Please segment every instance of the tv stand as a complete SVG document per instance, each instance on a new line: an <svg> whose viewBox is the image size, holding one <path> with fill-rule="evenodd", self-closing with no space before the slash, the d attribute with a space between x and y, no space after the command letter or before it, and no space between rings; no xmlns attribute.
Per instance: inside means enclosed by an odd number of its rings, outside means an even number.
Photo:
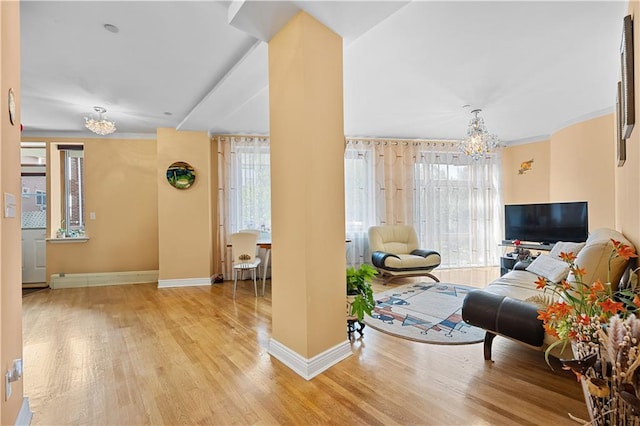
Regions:
<svg viewBox="0 0 640 426"><path fill-rule="evenodd" d="M504 275L508 272L514 269L524 269L533 261L533 257L526 260L521 260L515 255L511 253L508 253L501 256L500 261L500 276ZM517 263L519 268L515 268Z"/></svg>
<svg viewBox="0 0 640 426"><path fill-rule="evenodd" d="M549 251L553 248L554 244L552 243L543 243L523 242L518 246L524 249L531 249L536 250ZM516 247L511 240L503 240L500 245L506 247Z"/></svg>
<svg viewBox="0 0 640 426"><path fill-rule="evenodd" d="M525 267L540 254L540 251L549 251L553 248L554 244L541 243L523 242L518 247L527 250L534 250L539 253L535 254L532 253L527 261L520 261L516 253L515 252L503 253L500 260L500 272L501 276L513 269L518 262L520 267ZM505 247L517 247L510 240L503 240L500 246Z"/></svg>

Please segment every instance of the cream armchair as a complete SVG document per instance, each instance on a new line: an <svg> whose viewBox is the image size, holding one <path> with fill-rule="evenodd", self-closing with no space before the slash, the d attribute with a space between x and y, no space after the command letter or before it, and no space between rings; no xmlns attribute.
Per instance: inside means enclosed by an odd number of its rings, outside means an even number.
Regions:
<svg viewBox="0 0 640 426"><path fill-rule="evenodd" d="M385 280L384 285L396 277L421 276L427 276L439 283L438 278L431 274L432 270L439 266L441 262L440 254L436 251L419 249L416 231L412 226L404 225L387 225L385 226L374 226L369 229L369 245L372 252L372 262Z"/></svg>

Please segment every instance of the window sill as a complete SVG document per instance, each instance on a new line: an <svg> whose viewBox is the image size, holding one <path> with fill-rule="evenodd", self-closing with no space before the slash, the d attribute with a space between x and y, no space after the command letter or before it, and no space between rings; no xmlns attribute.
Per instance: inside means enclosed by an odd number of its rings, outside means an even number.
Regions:
<svg viewBox="0 0 640 426"><path fill-rule="evenodd" d="M66 238L47 238L46 241L52 243L84 243L89 241L89 237L68 237Z"/></svg>

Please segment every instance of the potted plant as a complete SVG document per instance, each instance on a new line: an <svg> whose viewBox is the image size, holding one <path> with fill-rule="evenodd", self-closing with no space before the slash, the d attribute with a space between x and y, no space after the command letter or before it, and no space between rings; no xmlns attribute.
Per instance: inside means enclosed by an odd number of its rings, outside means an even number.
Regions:
<svg viewBox="0 0 640 426"><path fill-rule="evenodd" d="M351 267L347 269L346 274L347 308L347 316L357 318L358 322L362 322L365 313L369 316L375 307L375 302L371 285L372 278L378 273L376 269L367 264L363 264L357 269Z"/></svg>

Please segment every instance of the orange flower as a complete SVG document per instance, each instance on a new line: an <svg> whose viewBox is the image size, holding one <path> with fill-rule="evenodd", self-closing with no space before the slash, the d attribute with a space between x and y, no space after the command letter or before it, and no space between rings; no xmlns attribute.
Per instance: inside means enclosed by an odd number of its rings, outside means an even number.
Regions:
<svg viewBox="0 0 640 426"><path fill-rule="evenodd" d="M574 275L581 277L585 275L586 275L586 271L584 268L580 268L577 266L569 269L574 273Z"/></svg>
<svg viewBox="0 0 640 426"><path fill-rule="evenodd" d="M537 319L541 320L546 323L547 321L551 319L551 315L548 312L548 311L539 310L537 311L539 315L538 315Z"/></svg>
<svg viewBox="0 0 640 426"><path fill-rule="evenodd" d="M614 315L620 311L623 311L624 309L623 303L619 302L615 302L610 299L607 299L603 301L598 303L602 308L604 312L609 312Z"/></svg>
<svg viewBox="0 0 640 426"><path fill-rule="evenodd" d="M580 314L578 317L578 322L585 325L589 325L591 323L591 319L588 315L584 314Z"/></svg>
<svg viewBox="0 0 640 426"><path fill-rule="evenodd" d="M536 287L537 289L541 289L545 287L547 284L546 279L543 277L538 276L536 282L535 280Z"/></svg>
<svg viewBox="0 0 640 426"><path fill-rule="evenodd" d="M640 297L636 294L634 297L633 302L636 306L640 307Z"/></svg>
<svg viewBox="0 0 640 426"><path fill-rule="evenodd" d="M570 262L576 259L577 258L576 255L572 252L567 253L563 252L560 253L560 257L563 261L568 262Z"/></svg>
<svg viewBox="0 0 640 426"><path fill-rule="evenodd" d="M598 280L591 285L591 289L595 291L596 292L600 291L600 292L604 291L604 287L600 280Z"/></svg>
<svg viewBox="0 0 640 426"><path fill-rule="evenodd" d="M635 250L629 246L625 244L612 240L614 243L615 250L618 256L622 257L626 260L628 260L633 257L633 258L638 257L635 253Z"/></svg>
<svg viewBox="0 0 640 426"><path fill-rule="evenodd" d="M558 316L566 316L570 314L572 310L572 307L563 301L559 302L556 302L550 307L553 308L553 312L558 314Z"/></svg>
<svg viewBox="0 0 640 426"><path fill-rule="evenodd" d="M572 288L571 284L566 281L567 280L562 280L561 284L562 286L565 290L570 290Z"/></svg>
<svg viewBox="0 0 640 426"><path fill-rule="evenodd" d="M544 323L544 328L546 333L554 337L559 338L558 332L550 325L546 323Z"/></svg>

